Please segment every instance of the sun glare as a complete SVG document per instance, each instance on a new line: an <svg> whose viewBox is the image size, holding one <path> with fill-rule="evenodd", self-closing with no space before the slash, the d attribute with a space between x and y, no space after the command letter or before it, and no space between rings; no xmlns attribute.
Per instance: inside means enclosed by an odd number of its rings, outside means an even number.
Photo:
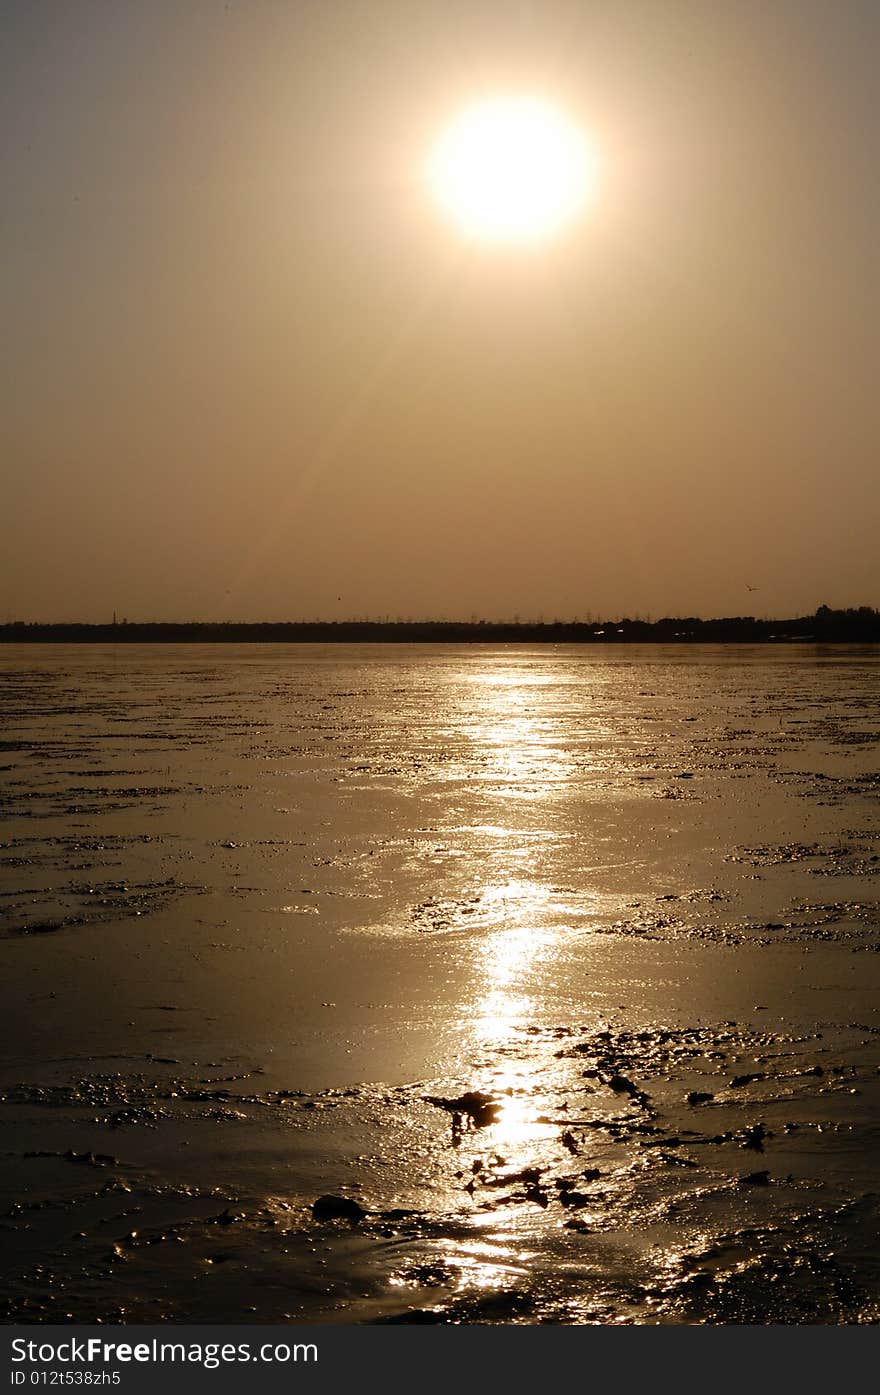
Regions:
<svg viewBox="0 0 880 1395"><path fill-rule="evenodd" d="M487 241L515 243L542 240L563 227L581 210L593 183L595 162L580 131L562 112L542 100L530 97L486 98L462 112L443 133L430 159L430 179L435 196L470 236Z"/></svg>

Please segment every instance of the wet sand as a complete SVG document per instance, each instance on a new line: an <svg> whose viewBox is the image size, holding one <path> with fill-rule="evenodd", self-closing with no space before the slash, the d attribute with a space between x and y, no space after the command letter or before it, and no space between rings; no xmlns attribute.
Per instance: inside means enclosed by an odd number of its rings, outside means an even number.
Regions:
<svg viewBox="0 0 880 1395"><path fill-rule="evenodd" d="M0 652L0 881L3 1311L6 1321L681 1322L875 1322L879 1298L877 1165L880 1158L880 765L880 659L874 650L801 646L615 650L321 646L5 647Z"/></svg>

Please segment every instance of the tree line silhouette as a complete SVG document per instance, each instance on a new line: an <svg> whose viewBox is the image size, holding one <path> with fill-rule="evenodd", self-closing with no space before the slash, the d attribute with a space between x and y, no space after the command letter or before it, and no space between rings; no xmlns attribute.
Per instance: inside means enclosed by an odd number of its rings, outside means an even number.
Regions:
<svg viewBox="0 0 880 1395"><path fill-rule="evenodd" d="M54 623L13 621L0 625L0 642L89 643L202 643L206 642L397 643L718 643L812 642L821 643L880 643L880 612L868 606L834 610L822 604L813 615L783 620L758 619L751 616L714 618L668 617L652 621L626 618L602 621L534 621L360 620L265 622L156 622L124 621L100 624L71 622Z"/></svg>

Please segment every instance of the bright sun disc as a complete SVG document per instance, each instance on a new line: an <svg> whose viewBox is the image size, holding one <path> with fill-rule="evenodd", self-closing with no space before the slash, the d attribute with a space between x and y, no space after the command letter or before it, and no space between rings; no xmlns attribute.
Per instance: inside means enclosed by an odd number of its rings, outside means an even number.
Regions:
<svg viewBox="0 0 880 1395"><path fill-rule="evenodd" d="M444 133L434 151L430 165L430 178L435 195L469 235L488 241L526 242L548 237L577 214L590 191L594 164L581 133L562 113L538 99L518 97L489 98L465 110Z"/></svg>

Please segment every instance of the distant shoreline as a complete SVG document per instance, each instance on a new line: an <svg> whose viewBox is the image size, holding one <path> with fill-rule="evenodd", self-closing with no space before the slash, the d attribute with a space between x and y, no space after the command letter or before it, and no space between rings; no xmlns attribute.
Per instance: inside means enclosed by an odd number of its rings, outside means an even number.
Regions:
<svg viewBox="0 0 880 1395"><path fill-rule="evenodd" d="M814 615L782 620L731 617L711 619L669 618L652 621L626 619L600 622L389 621L199 622L40 623L14 622L0 625L0 643L453 643L604 644L651 643L674 644L713 643L880 643L880 612L867 607L835 612L823 606Z"/></svg>

